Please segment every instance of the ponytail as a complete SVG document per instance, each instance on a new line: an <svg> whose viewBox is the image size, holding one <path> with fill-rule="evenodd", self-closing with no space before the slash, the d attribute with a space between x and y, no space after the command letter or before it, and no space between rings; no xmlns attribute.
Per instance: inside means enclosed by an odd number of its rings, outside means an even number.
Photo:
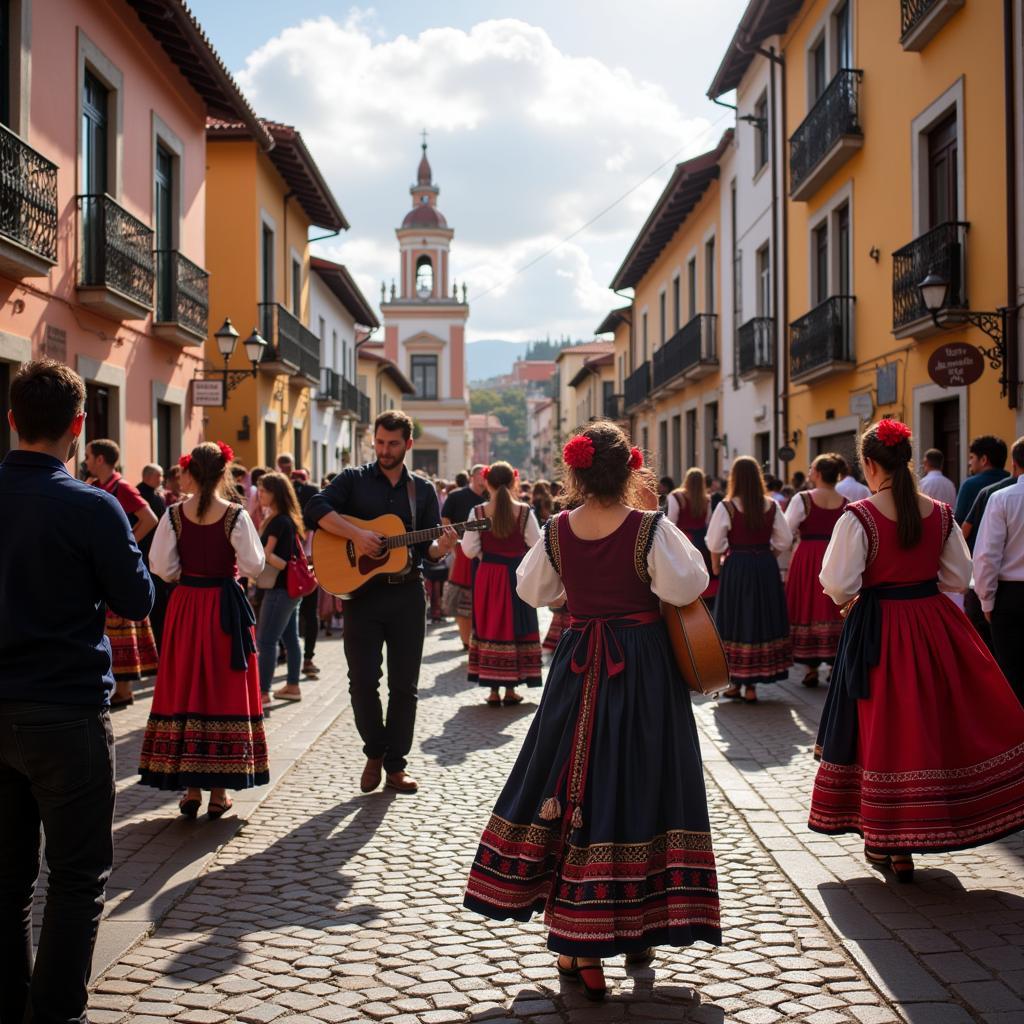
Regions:
<svg viewBox="0 0 1024 1024"><path fill-rule="evenodd" d="M923 531L922 518L918 502L919 494L911 464L913 456L910 430L902 422L885 419L871 427L861 435L859 446L861 458L868 457L889 474L897 519L897 536L900 547L904 549L912 548L920 542Z"/></svg>
<svg viewBox="0 0 1024 1024"><path fill-rule="evenodd" d="M891 478L892 492L897 514L897 527L898 541L901 548L908 549L917 545L920 541L923 529L922 519L918 502L918 492L915 479L908 463L902 463L893 470Z"/></svg>
<svg viewBox="0 0 1024 1024"><path fill-rule="evenodd" d="M514 469L506 462L496 462L489 467L485 475L485 482L492 495L493 511L491 517L491 533L497 538L501 539L509 537L516 531L518 524L518 516L510 490L515 478Z"/></svg>

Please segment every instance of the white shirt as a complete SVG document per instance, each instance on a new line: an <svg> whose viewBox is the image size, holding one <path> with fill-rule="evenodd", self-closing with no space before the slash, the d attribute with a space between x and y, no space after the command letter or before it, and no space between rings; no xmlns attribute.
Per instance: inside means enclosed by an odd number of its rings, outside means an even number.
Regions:
<svg viewBox="0 0 1024 1024"><path fill-rule="evenodd" d="M681 510L680 502L674 493L667 497L666 516L673 525L677 523ZM710 495L707 502L705 517L705 524L710 523L711 511Z"/></svg>
<svg viewBox="0 0 1024 1024"><path fill-rule="evenodd" d="M847 498L851 502L865 499L871 496L871 492L869 488L859 482L852 476L847 476L838 481L835 488L838 493Z"/></svg>
<svg viewBox="0 0 1024 1024"><path fill-rule="evenodd" d="M846 512L837 523L824 556L819 580L826 594L839 606L843 606L859 593L868 557L868 538L861 523L852 512ZM959 526L955 523L940 555L938 579L940 588L947 591L962 592L968 587L971 577L971 556ZM937 505L930 515L940 515Z"/></svg>
<svg viewBox="0 0 1024 1024"><path fill-rule="evenodd" d="M655 529L650 552L647 558L647 569L651 579L651 591L668 605L685 606L696 600L708 586L709 576L702 556L679 529L663 517ZM559 605L565 602L565 593L561 579L552 567L543 543L531 548L517 570L517 593L521 599L532 606ZM594 566L594 581L597 586L600 579L600 566Z"/></svg>
<svg viewBox="0 0 1024 1024"><path fill-rule="evenodd" d="M477 531L466 531L461 539L460 543L463 553L471 559L480 556L482 552L481 532ZM528 548L533 548L541 537L541 529L534 513L531 508L528 513L524 533L524 540ZM483 515L482 511L483 505L477 505L469 518L479 518ZM521 503L513 503L518 515L518 510L522 507Z"/></svg>
<svg viewBox="0 0 1024 1024"><path fill-rule="evenodd" d="M991 612L994 607L997 587L1000 581L1024 581L1024 474L1015 483L990 495L979 528L974 550L974 588L984 612Z"/></svg>
<svg viewBox="0 0 1024 1024"><path fill-rule="evenodd" d="M731 524L728 510L723 500L716 508L711 519L706 538L706 543L709 551L724 555L729 546L728 535ZM774 515L773 527L770 545L773 551L782 552L789 549L793 542L793 534L785 515L777 508ZM738 513L742 513L742 502L738 499L731 499ZM772 508L772 499L766 498L764 507L767 512Z"/></svg>
<svg viewBox="0 0 1024 1024"><path fill-rule="evenodd" d="M248 513L243 509L238 516L229 539L235 551L240 573L243 577L254 578L261 573L265 565L265 556L262 542ZM167 582L176 582L181 574L180 560L176 538L169 513L165 513L161 518L155 531L150 551L150 569Z"/></svg>
<svg viewBox="0 0 1024 1024"><path fill-rule="evenodd" d="M941 471L932 469L926 473L919 482L919 491L931 498L945 503L954 506L956 502L957 489L951 480L943 475Z"/></svg>

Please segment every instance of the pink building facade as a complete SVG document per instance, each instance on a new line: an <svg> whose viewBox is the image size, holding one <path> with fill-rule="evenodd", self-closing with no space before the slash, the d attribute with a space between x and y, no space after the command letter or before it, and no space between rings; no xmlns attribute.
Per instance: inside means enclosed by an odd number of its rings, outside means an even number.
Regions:
<svg viewBox="0 0 1024 1024"><path fill-rule="evenodd" d="M22 361L47 356L68 363L87 384L86 438L111 437L121 445L123 470L133 481L144 464L155 460L166 467L203 437L202 409L192 406L189 384L201 362L207 333L208 283L205 269L206 114L257 120L181 0L13 0L0 8L9 12L7 66L0 75L10 86L0 101L2 166L16 170L0 182L0 269L0 401L6 403L10 378ZM6 432L4 409L0 454L17 441Z"/></svg>

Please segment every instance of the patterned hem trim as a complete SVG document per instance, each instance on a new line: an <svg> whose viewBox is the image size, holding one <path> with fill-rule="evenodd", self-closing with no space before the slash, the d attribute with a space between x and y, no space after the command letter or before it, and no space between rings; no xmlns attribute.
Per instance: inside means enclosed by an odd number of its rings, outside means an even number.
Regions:
<svg viewBox="0 0 1024 1024"><path fill-rule="evenodd" d="M270 774L267 768L248 773L222 772L217 773L192 769L169 772L163 772L140 767L139 784L162 790L179 790L185 788L213 789L218 788L241 790L269 784Z"/></svg>

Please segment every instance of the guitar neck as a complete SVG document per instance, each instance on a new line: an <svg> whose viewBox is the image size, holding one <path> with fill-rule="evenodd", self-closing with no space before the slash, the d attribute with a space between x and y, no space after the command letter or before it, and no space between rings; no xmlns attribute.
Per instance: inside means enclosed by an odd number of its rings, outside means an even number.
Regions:
<svg viewBox="0 0 1024 1024"><path fill-rule="evenodd" d="M385 547L389 549L416 545L439 538L444 532L444 527L436 527L385 538Z"/></svg>

